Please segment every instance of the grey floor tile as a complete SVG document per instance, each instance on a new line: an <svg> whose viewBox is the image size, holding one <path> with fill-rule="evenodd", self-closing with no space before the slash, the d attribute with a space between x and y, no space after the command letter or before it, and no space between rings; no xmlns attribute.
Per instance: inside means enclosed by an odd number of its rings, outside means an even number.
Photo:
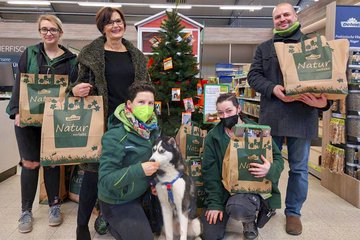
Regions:
<svg viewBox="0 0 360 240"><path fill-rule="evenodd" d="M264 228L259 229L259 235L258 240L322 240L333 239L340 240L344 239L349 240L360 240L360 210L321 186L320 181L309 175L309 191L307 200L303 206L301 219L303 224L303 233L299 236L291 236L285 233L285 217L283 213L284 209L285 194L288 175L288 167L286 164L279 183L279 187L282 194L282 202L283 208L277 210L277 213ZM21 203L20 190L20 176L16 175L1 183L0 184L0 240L19 240L24 239L49 240L53 239L62 240L68 240L75 239L75 235L77 211L77 204L70 201L65 202L61 207L64 218L63 224L57 227L52 227L48 226L48 211L49 207L46 205L39 205L36 200L33 206L33 213L35 221L33 232L26 234L20 234L17 229ZM230 223L224 240L243 240L242 224ZM114 239L110 234L102 235L97 234L94 229L95 214L93 214L90 220L89 226L93 239L98 240L110 240ZM38 200L38 192L36 198Z"/></svg>

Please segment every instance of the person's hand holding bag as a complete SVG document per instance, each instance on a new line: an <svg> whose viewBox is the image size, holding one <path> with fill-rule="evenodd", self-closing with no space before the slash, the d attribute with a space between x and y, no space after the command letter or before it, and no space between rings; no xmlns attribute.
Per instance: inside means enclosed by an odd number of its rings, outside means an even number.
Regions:
<svg viewBox="0 0 360 240"><path fill-rule="evenodd" d="M88 96L92 87L92 85L88 83L80 83L73 87L72 91L74 96L77 97L84 97Z"/></svg>

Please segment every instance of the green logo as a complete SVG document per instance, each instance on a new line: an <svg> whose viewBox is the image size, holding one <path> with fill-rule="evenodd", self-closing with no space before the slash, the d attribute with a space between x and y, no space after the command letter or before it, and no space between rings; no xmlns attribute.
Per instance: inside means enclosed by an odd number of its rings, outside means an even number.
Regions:
<svg viewBox="0 0 360 240"><path fill-rule="evenodd" d="M242 149L238 148L237 150L238 158L238 168L239 172L238 176L238 180L245 181L253 181L262 182L264 178L255 178L248 170L250 166L249 164L252 163L256 163L263 164L262 160L260 158L261 153L262 155L262 150L260 149Z"/></svg>
<svg viewBox="0 0 360 240"><path fill-rule="evenodd" d="M312 40L309 44L305 46L305 44L302 40L302 53L294 53L293 48L289 48L289 52L293 54L294 61L296 65L296 68L298 75L300 81L314 80L327 79L332 79L332 50L329 45L323 47L322 45L320 37L318 37L317 41Z"/></svg>
<svg viewBox="0 0 360 240"><path fill-rule="evenodd" d="M94 100L85 107L84 104L84 98L75 99L73 103L69 103L69 98L65 97L64 109L57 109L57 99L51 99L51 103L50 108L54 110L54 125L55 147L58 148L69 148L86 147L87 145L89 130L93 111L98 112L101 108L96 100ZM91 149L94 151L97 150L97 146L93 146ZM80 107L77 109L75 108Z"/></svg>
<svg viewBox="0 0 360 240"><path fill-rule="evenodd" d="M200 148L202 147L203 143L203 137L194 135L187 134L186 137L186 157L193 156L199 156L200 152Z"/></svg>
<svg viewBox="0 0 360 240"><path fill-rule="evenodd" d="M92 109L78 109L76 110L54 110L54 125L55 147L58 148L70 148L83 147L87 146L87 142L92 114Z"/></svg>
<svg viewBox="0 0 360 240"><path fill-rule="evenodd" d="M27 84L28 96L30 111L31 114L43 114L44 110L45 102L44 103L45 97L55 97L59 96L60 86L61 85L51 84Z"/></svg>

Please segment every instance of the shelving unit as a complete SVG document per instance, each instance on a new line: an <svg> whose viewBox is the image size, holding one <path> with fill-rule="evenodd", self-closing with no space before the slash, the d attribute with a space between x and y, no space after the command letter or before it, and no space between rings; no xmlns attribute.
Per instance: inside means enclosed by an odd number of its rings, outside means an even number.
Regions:
<svg viewBox="0 0 360 240"><path fill-rule="evenodd" d="M260 109L260 94L255 92L249 85L247 81L247 76L243 76L239 77L234 77L233 81L236 82L235 93L236 91L237 98L242 109L242 113L249 116L249 117L255 119L253 120L258 121Z"/></svg>
<svg viewBox="0 0 360 240"><path fill-rule="evenodd" d="M238 97L239 100L245 100L249 101L260 102L260 97L251 98L243 97Z"/></svg>
<svg viewBox="0 0 360 240"><path fill-rule="evenodd" d="M322 148L322 162L327 161L331 161L332 155L327 153L326 149L329 143L333 141L333 137L330 136L331 124L331 119L336 117L341 118L345 121L346 133L346 139L345 144L337 146L344 148L345 155L342 163L345 167L345 172L349 172L350 167L359 166L359 164L350 162L350 156L352 156L354 161L357 155L357 162L360 158L359 154L360 148L354 147L356 148L351 149L351 143L349 146L349 116L360 112L360 105L358 111L349 111L349 97L352 98L351 94L358 93L356 90L360 90L359 84L360 80L352 81L351 77L352 73L351 71L353 67L357 68L356 64L353 64L350 58L350 62L348 66L349 72L348 78L349 88L349 94L346 101L341 101L337 103L338 113L340 115L334 115L331 110L323 114L324 126L324 134ZM321 185L333 192L353 205L358 208L360 208L360 181L354 177L344 173L331 171L328 167L323 167L321 174ZM335 33L335 19L337 7L335 1L326 6L326 21L325 32L328 40L334 39ZM360 126L359 128L355 128L355 130L360 131ZM354 101L359 105L360 101ZM347 6L339 6L343 8ZM357 122L360 123L360 118ZM350 49L351 52L354 49Z"/></svg>

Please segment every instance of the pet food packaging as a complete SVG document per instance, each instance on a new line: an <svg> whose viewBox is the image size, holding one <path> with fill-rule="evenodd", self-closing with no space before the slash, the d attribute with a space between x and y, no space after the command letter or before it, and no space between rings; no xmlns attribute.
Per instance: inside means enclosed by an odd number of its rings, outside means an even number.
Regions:
<svg viewBox="0 0 360 240"><path fill-rule="evenodd" d="M202 157L190 157L186 159L185 158L186 172L193 180L196 188L196 199L197 207L199 211L198 212L204 207L203 203L206 195L204 188L204 184L201 171Z"/></svg>
<svg viewBox="0 0 360 240"><path fill-rule="evenodd" d="M347 137L350 142L360 142L360 116L358 116L348 115L346 121L347 133Z"/></svg>
<svg viewBox="0 0 360 240"><path fill-rule="evenodd" d="M345 152L345 150L341 148L328 144L326 147L325 153L325 157L323 162L323 166L324 168L328 168L331 171L337 173L344 173Z"/></svg>
<svg viewBox="0 0 360 240"><path fill-rule="evenodd" d="M324 36L316 35L316 36L305 40L305 35L299 43L291 43L275 42L274 44L282 73L287 96L296 96L303 93L312 93L318 96L324 93L328 99L345 99L348 89L346 69L349 55L349 41L346 39L339 39L328 41Z"/></svg>
<svg viewBox="0 0 360 240"><path fill-rule="evenodd" d="M204 144L204 140L207 133L207 132L208 131L200 129L197 125L196 127L192 122L191 126L190 124L182 124L176 136L176 142L178 145L183 158L184 159L185 159L189 157L199 157L200 155L200 150L203 148Z"/></svg>
<svg viewBox="0 0 360 240"><path fill-rule="evenodd" d="M358 93L350 92L348 96L347 97L346 102L347 110L348 114L355 115L360 115L360 90Z"/></svg>
<svg viewBox="0 0 360 240"><path fill-rule="evenodd" d="M61 165L98 162L101 152L101 141L104 131L104 122L103 101L102 96L89 96L84 98L76 97L54 98L46 98L45 102L44 119L41 134L41 144L40 161L42 166Z"/></svg>
<svg viewBox="0 0 360 240"><path fill-rule="evenodd" d="M271 128L268 126L263 125L241 124L235 124L235 136L231 138L223 160L222 172L223 184L225 188L230 194L243 193L270 193L272 189L272 185L271 181L265 178L255 178L248 170L249 164L253 162L262 164L261 155L263 155L267 160L271 162L273 161L272 146L272 138L270 134Z"/></svg>
<svg viewBox="0 0 360 240"><path fill-rule="evenodd" d="M39 74L21 73L20 78L20 87L19 106L20 126L33 126L40 127L42 126L45 101L45 97L65 97L65 91L68 85L68 76L66 75Z"/></svg>

